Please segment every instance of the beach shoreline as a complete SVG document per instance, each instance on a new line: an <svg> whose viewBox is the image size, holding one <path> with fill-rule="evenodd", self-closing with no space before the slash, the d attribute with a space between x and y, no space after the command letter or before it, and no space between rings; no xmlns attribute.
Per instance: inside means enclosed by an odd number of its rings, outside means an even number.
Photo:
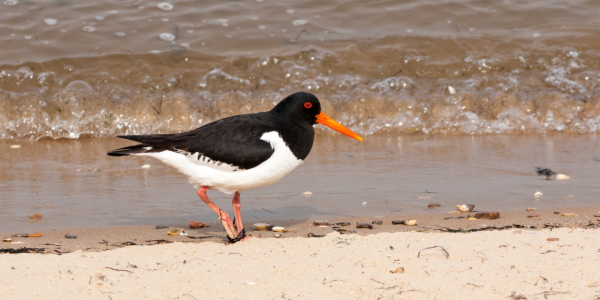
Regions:
<svg viewBox="0 0 600 300"><path fill-rule="evenodd" d="M321 236L341 230L342 236L349 234L369 235L381 233L410 232L430 232L434 233L517 229L538 230L549 228L595 228L600 226L600 207L583 207L579 208L569 207L559 209L526 211L501 211L498 219L469 219L482 211L460 212L455 208L437 207L433 213L423 214L400 214L387 216L339 217L324 220L316 218L308 220L285 220L267 219L259 221L287 228L280 238L284 240L297 237L308 238L309 234ZM124 246L161 244L174 242L191 243L202 243L206 242L227 243L226 234L216 217L203 220L189 220L203 222L208 226L194 230L185 222L166 224L123 226L66 228L45 230L37 232L10 232L0 231L0 236L12 241L0 243L0 249L19 249L23 247L41 249L40 253L61 254L77 251L87 251L96 252L116 249ZM276 238L277 232L256 230L251 222L244 222L246 233L261 239ZM418 220L416 225L393 224L393 221L410 220ZM168 232L181 227L187 235L169 235ZM41 233L42 237L11 237L15 234L31 234ZM330 226L315 226L314 221L327 221ZM366 223L374 228L357 228L357 223ZM66 238L67 234L76 236L78 238ZM345 222L351 225L338 225ZM165 227L157 230L157 226Z"/></svg>

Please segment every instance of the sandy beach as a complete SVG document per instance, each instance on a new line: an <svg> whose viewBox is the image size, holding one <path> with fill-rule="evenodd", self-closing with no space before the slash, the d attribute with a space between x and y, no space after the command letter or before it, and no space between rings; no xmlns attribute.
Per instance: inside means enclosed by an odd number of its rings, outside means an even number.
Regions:
<svg viewBox="0 0 600 300"><path fill-rule="evenodd" d="M330 233L321 238L253 239L247 242L230 245L212 242L193 244L177 242L172 244L149 246L132 246L104 252L75 252L62 255L42 255L34 254L0 255L0 289L4 299L278 299L553 299L595 299L600 296L600 281L597 276L600 246L597 230L561 228L552 230L531 231L522 229L461 234L418 232L379 233L370 235Z"/></svg>
<svg viewBox="0 0 600 300"><path fill-rule="evenodd" d="M569 209L579 216L564 216L551 211L502 212L499 219L467 220L474 212L451 214L440 210L438 214L416 216L419 220L416 226L391 225L392 218L380 218L382 225L373 224L373 229L356 228L356 222L370 222L371 217L363 217L327 220L331 223L347 221L351 226L315 226L314 221L277 223L293 230L276 239L274 232L254 231L251 224L247 224L248 232L255 237L246 242L226 244L224 230L217 224L209 222L209 227L197 229L184 228L188 236L171 236L166 233L176 227L157 229L151 226L137 226L67 229L44 232L40 238L14 238L12 243L2 243L2 249L38 249L39 253L0 254L0 290L5 299L129 299L136 298L159 299L343 299L562 299L595 299L600 296L600 281L596 275L600 249L598 207ZM66 233L77 235L77 239L65 239ZM335 227L349 230L345 232L336 232ZM192 240L189 236L209 238ZM491 227L506 229L491 231ZM308 239L308 232L316 236Z"/></svg>

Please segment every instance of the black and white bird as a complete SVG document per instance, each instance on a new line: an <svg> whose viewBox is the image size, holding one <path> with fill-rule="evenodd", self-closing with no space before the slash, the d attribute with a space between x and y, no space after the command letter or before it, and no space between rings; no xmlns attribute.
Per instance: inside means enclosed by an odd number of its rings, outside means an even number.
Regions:
<svg viewBox="0 0 600 300"><path fill-rule="evenodd" d="M288 96L269 111L251 114L238 115L218 120L188 132L172 134L138 135L120 136L118 137L141 143L108 152L109 156L119 156L138 155L154 157L171 166L189 177L189 181L196 186L198 195L217 214L227 233L230 242L236 242L246 238L240 211L240 194L243 190L250 189L275 183L301 164L311 151L314 139L313 125L320 123L346 135L361 141L361 137L321 112L321 106L317 97L309 93L299 92ZM237 227L227 214L215 205L205 193L211 188L228 194L235 193L232 203Z"/></svg>

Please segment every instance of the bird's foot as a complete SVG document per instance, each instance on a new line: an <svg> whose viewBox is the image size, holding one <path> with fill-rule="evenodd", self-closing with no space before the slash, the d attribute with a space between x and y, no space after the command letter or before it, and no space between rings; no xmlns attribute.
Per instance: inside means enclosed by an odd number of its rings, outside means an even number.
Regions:
<svg viewBox="0 0 600 300"><path fill-rule="evenodd" d="M233 238L229 235L229 231L227 236L229 243L235 243L239 241L245 241L246 239L250 237L251 236L246 236L246 234L244 229L242 229L237 236L238 237Z"/></svg>

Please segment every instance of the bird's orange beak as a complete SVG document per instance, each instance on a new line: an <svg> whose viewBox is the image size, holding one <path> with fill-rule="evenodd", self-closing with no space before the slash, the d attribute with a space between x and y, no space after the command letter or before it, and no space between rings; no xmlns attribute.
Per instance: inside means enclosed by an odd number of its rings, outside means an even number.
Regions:
<svg viewBox="0 0 600 300"><path fill-rule="evenodd" d="M319 123L329 127L330 128L343 134L363 142L363 139L358 135L349 129L344 126L340 124L323 113L321 112L320 114L316 116L317 120L317 123Z"/></svg>

